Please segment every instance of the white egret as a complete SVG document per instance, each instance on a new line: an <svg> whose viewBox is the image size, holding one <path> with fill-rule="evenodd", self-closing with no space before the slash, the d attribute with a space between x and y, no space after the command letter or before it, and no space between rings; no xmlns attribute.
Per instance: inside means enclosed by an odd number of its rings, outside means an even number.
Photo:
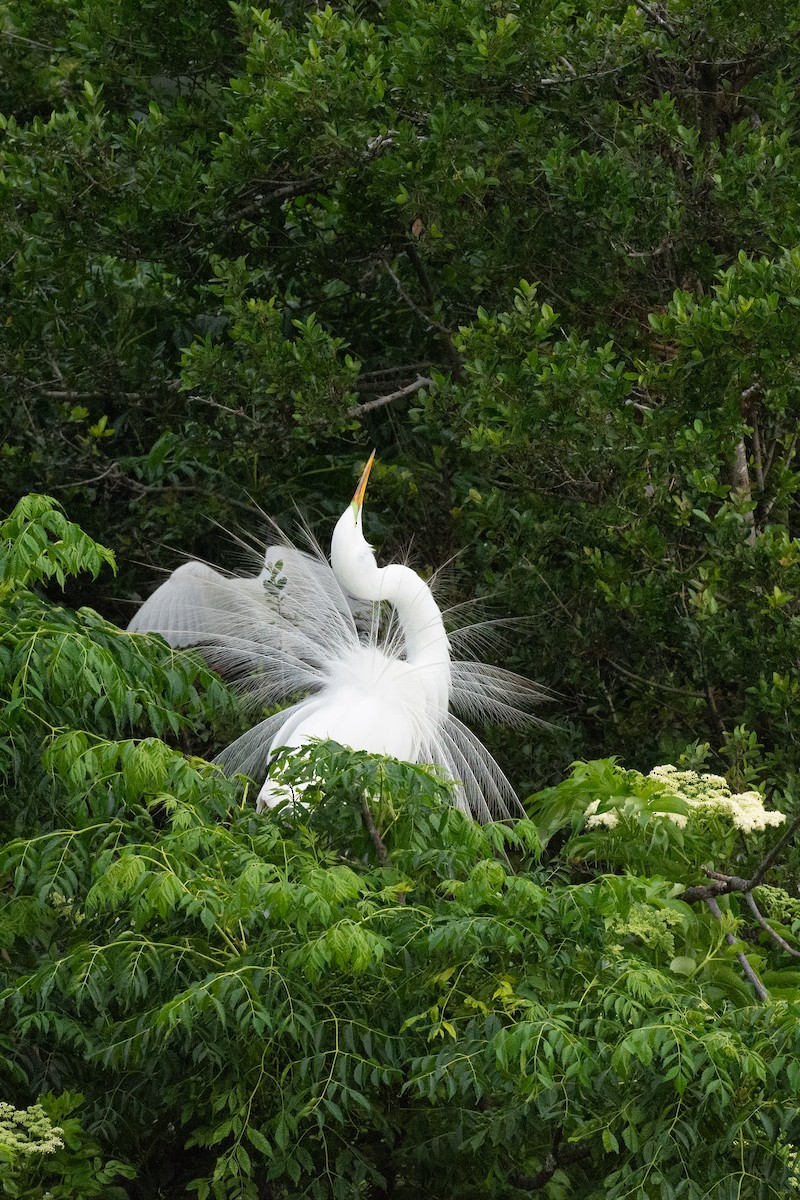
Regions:
<svg viewBox="0 0 800 1200"><path fill-rule="evenodd" d="M129 630L158 632L174 646L196 645L213 665L261 705L275 706L301 694L302 698L249 730L218 756L226 769L263 778L278 747L299 747L314 738L334 740L351 748L437 766L454 782L453 802L482 821L522 814L516 794L492 756L456 714L517 724L531 720L528 710L544 694L534 684L510 672L478 662L454 660L440 610L428 585L410 567L394 564L380 568L362 530L362 507L374 451L364 470L354 496L333 530L330 565L314 541L306 552L289 545L268 546L260 574L254 578L227 577L199 562L184 563L144 604L129 625ZM286 798L279 781L267 777L257 798L259 811Z"/></svg>

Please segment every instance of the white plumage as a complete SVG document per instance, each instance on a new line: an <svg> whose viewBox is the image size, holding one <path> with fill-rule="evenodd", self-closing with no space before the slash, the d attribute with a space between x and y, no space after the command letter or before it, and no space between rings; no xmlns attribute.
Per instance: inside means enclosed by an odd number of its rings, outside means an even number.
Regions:
<svg viewBox="0 0 800 1200"><path fill-rule="evenodd" d="M210 663L260 706L276 706L302 695L295 703L254 726L218 756L226 769L263 779L278 747L299 747L313 738L331 739L347 746L408 761L436 764L454 783L453 802L482 821L523 814L512 786L488 751L455 714L519 725L532 720L528 710L544 695L537 686L506 670L471 661L454 661L440 611L427 584L410 568L395 564L380 569L361 529L362 503L373 455L366 466L353 500L339 520L333 534L330 565L311 538L306 552L288 544L268 546L260 575L248 578L228 577L200 562L189 562L178 568L143 605L129 625L131 631L160 633L173 647L197 646ZM286 798L279 781L267 777L258 796L259 810Z"/></svg>

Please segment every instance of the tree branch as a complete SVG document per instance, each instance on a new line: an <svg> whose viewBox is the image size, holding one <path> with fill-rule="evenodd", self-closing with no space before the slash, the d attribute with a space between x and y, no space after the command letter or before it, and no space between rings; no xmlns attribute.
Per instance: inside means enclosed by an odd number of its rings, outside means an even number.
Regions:
<svg viewBox="0 0 800 1200"><path fill-rule="evenodd" d="M779 945L789 954L796 957L800 957L800 951L794 948L775 930L768 923L760 912L751 891L745 892L745 899L753 915L758 923L769 935Z"/></svg>
<svg viewBox="0 0 800 1200"><path fill-rule="evenodd" d="M752 984L759 999L763 1001L769 999L769 994L749 962L745 954L741 951L736 954L745 975ZM722 921L722 913L715 897L708 896L705 902L717 921ZM737 939L729 931L724 936L729 945L736 945Z"/></svg>
<svg viewBox="0 0 800 1200"><path fill-rule="evenodd" d="M387 848L378 830L368 804L366 796L362 795L361 804L362 816L377 854L379 861L382 866L386 865L389 858Z"/></svg>
<svg viewBox="0 0 800 1200"><path fill-rule="evenodd" d="M401 299L420 317L425 321L427 325L448 337L452 336L452 332L449 328L438 322L421 308L408 293L400 280L388 263L384 262L385 270L392 280ZM427 298L430 287L429 283L425 289ZM432 294L429 298L433 303Z"/></svg>
<svg viewBox="0 0 800 1200"><path fill-rule="evenodd" d="M654 21L671 37L675 38L677 35L674 28L657 10L655 6L645 3L644 0L634 0L635 5L641 12Z"/></svg>
<svg viewBox="0 0 800 1200"><path fill-rule="evenodd" d="M767 872L780 852L800 828L800 808L792 820L764 857L752 876L748 879L719 872L706 867L702 869L711 881L705 885L694 885L686 889L680 896L685 902L690 903L730 893L740 893L746 895L762 882Z"/></svg>
<svg viewBox="0 0 800 1200"><path fill-rule="evenodd" d="M381 386L383 381L393 376L408 374L412 370L419 372L430 368L435 364L429 361L418 362L372 369L361 372L356 385L359 391L368 390Z"/></svg>
<svg viewBox="0 0 800 1200"><path fill-rule="evenodd" d="M760 883L782 849L800 828L800 808L781 836L766 855L755 871L749 882L748 891Z"/></svg>
<svg viewBox="0 0 800 1200"><path fill-rule="evenodd" d="M405 253L414 270L421 288L431 309L435 308L436 298L426 268L412 239L408 238L405 245ZM457 382L462 378L463 363L461 357L452 340L452 332L442 325L434 321L429 317L425 317L442 336L442 345L453 370L453 377Z"/></svg>
<svg viewBox="0 0 800 1200"><path fill-rule="evenodd" d="M790 443L789 447L783 460L784 468L787 469L795 454L799 435L795 433ZM777 499L777 493L764 505L761 517L762 524L765 523ZM770 471L772 466L775 449L777 442L777 436L770 448L766 466L764 470L765 477Z"/></svg>
<svg viewBox="0 0 800 1200"><path fill-rule="evenodd" d="M759 493L763 495L764 487L764 475L762 463L763 456L762 451L760 431L760 424L758 418L758 412L754 411L752 415L752 434L754 467Z"/></svg>
<svg viewBox="0 0 800 1200"><path fill-rule="evenodd" d="M742 894L752 913L761 927L784 949L793 956L800 957L800 952L792 948L763 918L751 893L759 884L781 850L800 828L800 809L778 840L773 845L749 879L716 871L710 868L703 868L710 881L705 885L696 885L685 889L680 898L687 903L704 902L718 921L722 916L717 900L718 896L734 893ZM752 984L761 1000L768 999L768 994L743 952L738 952L737 956L745 974ZM728 944L735 944L736 940L732 934L725 934Z"/></svg>
<svg viewBox="0 0 800 1200"><path fill-rule="evenodd" d="M258 196L250 203L231 213L231 219L236 220L247 219L258 214L272 202L295 198L319 187L323 182L323 175L312 175L305 179L290 181L277 186L272 191Z"/></svg>
<svg viewBox="0 0 800 1200"><path fill-rule="evenodd" d="M394 392L370 400L352 408L347 413L347 417L357 417L375 409L379 408L413 393L424 387L430 386L433 382L429 377L419 376L410 384Z"/></svg>
<svg viewBox="0 0 800 1200"><path fill-rule="evenodd" d="M233 408L215 401L207 397L192 394L187 397L190 402L200 403L228 413L239 418L249 422L254 425L259 426L261 423L260 419L254 417L249 414L240 408Z"/></svg>
<svg viewBox="0 0 800 1200"><path fill-rule="evenodd" d="M154 401L162 399L162 393L156 392L130 392L118 391L112 388L97 392L85 392L69 389L51 389L31 382L30 386L34 387L38 394L46 398L51 398L74 402L84 401L89 402L103 401L113 398L136 402L145 401Z"/></svg>
<svg viewBox="0 0 800 1200"><path fill-rule="evenodd" d="M626 677L655 689L700 700L705 702L707 698L704 694L687 689L659 683L641 676L623 667L607 656L605 661L615 670Z"/></svg>

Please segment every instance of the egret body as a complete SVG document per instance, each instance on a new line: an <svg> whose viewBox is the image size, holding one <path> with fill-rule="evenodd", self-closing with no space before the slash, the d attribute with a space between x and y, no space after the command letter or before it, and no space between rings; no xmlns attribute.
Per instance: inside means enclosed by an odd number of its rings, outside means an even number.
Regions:
<svg viewBox="0 0 800 1200"><path fill-rule="evenodd" d="M289 545L268 547L260 575L247 579L227 577L200 563L184 563L143 605L128 628L161 633L173 646L197 645L212 664L260 704L276 705L301 692L304 698L247 731L219 756L226 769L266 778L256 802L259 810L286 799L286 788L266 774L278 747L298 748L312 739L331 739L353 749L436 765L454 782L453 802L482 820L504 818L523 812L513 790L492 756L455 713L516 723L530 719L527 710L542 696L539 688L518 676L487 664L454 660L442 615L430 588L413 569L395 563L380 568L362 530L363 501L374 453L365 467L353 499L337 522L332 538L330 566L316 545L307 553ZM382 616L389 605L388 627Z"/></svg>

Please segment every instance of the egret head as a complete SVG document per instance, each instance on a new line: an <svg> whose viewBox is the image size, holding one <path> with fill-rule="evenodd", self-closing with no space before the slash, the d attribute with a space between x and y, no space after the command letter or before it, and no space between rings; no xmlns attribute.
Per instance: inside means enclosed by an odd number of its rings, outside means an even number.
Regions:
<svg viewBox="0 0 800 1200"><path fill-rule="evenodd" d="M377 566L372 549L364 537L362 529L362 507L368 479L375 455L373 451L364 469L352 500L338 521L333 533L331 544L331 563L335 576L344 590L357 599L372 599Z"/></svg>

